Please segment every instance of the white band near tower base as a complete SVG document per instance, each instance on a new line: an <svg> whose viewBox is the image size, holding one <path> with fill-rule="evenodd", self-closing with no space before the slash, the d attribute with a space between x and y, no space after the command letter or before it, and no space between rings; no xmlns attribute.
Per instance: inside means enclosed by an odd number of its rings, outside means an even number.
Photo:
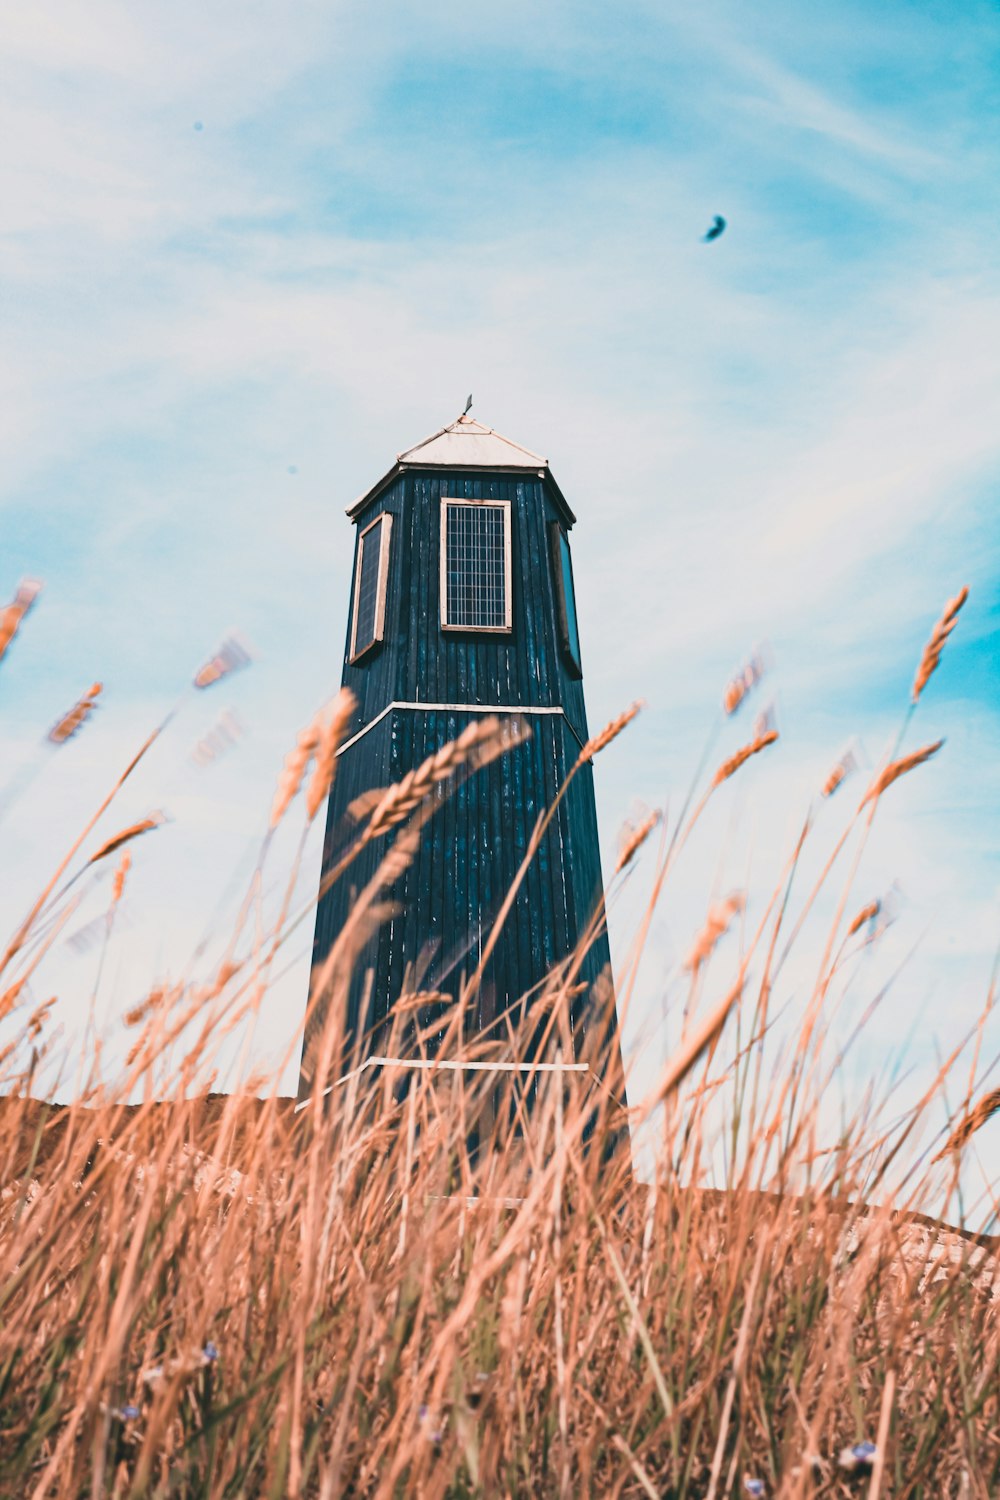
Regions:
<svg viewBox="0 0 1000 1500"><path fill-rule="evenodd" d="M562 716L568 728L582 748L584 743L561 706L544 706L444 703L405 701L392 701L365 726L340 746L337 755L341 755L359 741L387 715L394 710L418 710L428 712L454 712L486 715L495 714Z"/></svg>
<svg viewBox="0 0 1000 1500"><path fill-rule="evenodd" d="M532 1074L564 1073L577 1074L592 1072L588 1063L542 1062L517 1063L511 1062L468 1061L422 1058L394 1058L378 1055L371 1055L360 1065L323 1090L324 1097L373 1066L397 1067L414 1070L492 1072L506 1073L513 1072ZM298 1113L312 1101L307 1098L298 1102L293 1112Z"/></svg>

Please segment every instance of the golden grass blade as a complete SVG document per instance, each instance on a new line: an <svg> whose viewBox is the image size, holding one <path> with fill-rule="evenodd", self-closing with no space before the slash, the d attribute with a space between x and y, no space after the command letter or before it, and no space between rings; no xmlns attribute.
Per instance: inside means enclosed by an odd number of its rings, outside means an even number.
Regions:
<svg viewBox="0 0 1000 1500"><path fill-rule="evenodd" d="M202 667L198 670L193 679L193 684L197 689L204 690L238 670L246 667L252 662L252 656L244 641L238 635L231 635L224 640L217 653Z"/></svg>
<svg viewBox="0 0 1000 1500"><path fill-rule="evenodd" d="M337 751L354 714L357 704L356 698L350 690L342 688L334 700L326 723L321 722L314 773L306 795L307 818L312 821L330 790L335 776Z"/></svg>
<svg viewBox="0 0 1000 1500"><path fill-rule="evenodd" d="M892 762L878 775L863 797L858 808L859 813L870 802L881 797L884 791L898 779L937 754L944 744L944 740L940 739L908 755Z"/></svg>
<svg viewBox="0 0 1000 1500"><path fill-rule="evenodd" d="M753 740L720 765L715 774L711 783L711 789L715 788L731 777L747 760L778 740L779 736L777 729L771 729Z"/></svg>
<svg viewBox="0 0 1000 1500"><path fill-rule="evenodd" d="M126 877L132 861L131 851L127 849L123 852L121 860L114 876L112 890L112 906L117 905L122 896Z"/></svg>
<svg viewBox="0 0 1000 1500"><path fill-rule="evenodd" d="M1000 1089L995 1089L983 1096L951 1133L941 1151L932 1159L935 1163L950 1154L959 1152L968 1141L1000 1108Z"/></svg>
<svg viewBox="0 0 1000 1500"><path fill-rule="evenodd" d="M87 866L92 865L112 853L126 843L162 825L166 820L163 812L155 812L150 815L120 831L105 842L87 859Z"/></svg>
<svg viewBox="0 0 1000 1500"><path fill-rule="evenodd" d="M912 703L916 704L929 679L939 664L944 646L957 621L957 617L969 595L968 586L963 586L957 594L947 602L941 617L935 625L930 638L923 652L914 681L911 696Z"/></svg>
<svg viewBox="0 0 1000 1500"><path fill-rule="evenodd" d="M511 723L502 724L497 716L491 716L471 722L459 736L406 775L395 785L387 789L373 810L364 835L367 841L380 836L404 821L435 788L463 768L474 769L527 739L529 731Z"/></svg>
<svg viewBox="0 0 1000 1500"><path fill-rule="evenodd" d="M661 820L662 814L657 810L652 813L639 825L628 832L622 844L614 870L615 875L620 873L633 859L647 839Z"/></svg>
<svg viewBox="0 0 1000 1500"><path fill-rule="evenodd" d="M726 715L731 716L740 706L748 694L763 677L765 669L765 662L761 652L755 652L748 662L737 672L726 687L723 698L723 707Z"/></svg>
<svg viewBox="0 0 1000 1500"><path fill-rule="evenodd" d="M64 872L88 835L112 802L123 784L131 775L170 721L171 716L152 732L128 764L81 832L73 842L33 905L28 914L9 942L0 962L1 975L13 957L17 954Z"/></svg>
<svg viewBox="0 0 1000 1500"><path fill-rule="evenodd" d="M61 745L73 736L96 706L96 701L103 689L101 682L95 682L90 688L50 730L46 738L54 744Z"/></svg>
<svg viewBox="0 0 1000 1500"><path fill-rule="evenodd" d="M41 589L41 585L37 580L25 579L19 586L12 602L0 610L0 660L4 656Z"/></svg>
<svg viewBox="0 0 1000 1500"><path fill-rule="evenodd" d="M735 892L711 908L705 926L684 961L684 968L694 973L707 961L717 943L727 930L734 916L744 908L745 898L742 892Z"/></svg>
<svg viewBox="0 0 1000 1500"><path fill-rule="evenodd" d="M847 932L848 939L853 936L867 923L873 920L879 913L881 909L881 902L877 898L860 909L849 925Z"/></svg>
<svg viewBox="0 0 1000 1500"><path fill-rule="evenodd" d="M832 797L842 784L857 768L857 758L852 749L844 754L831 771L821 789L821 795L826 799Z"/></svg>
<svg viewBox="0 0 1000 1500"><path fill-rule="evenodd" d="M644 1101L640 1111L640 1122L647 1119L652 1110L677 1089L705 1051L717 1040L730 1014L741 997L745 978L745 964L742 964L736 983L727 994L692 1033L685 1044L669 1059L653 1089Z"/></svg>
<svg viewBox="0 0 1000 1500"><path fill-rule="evenodd" d="M579 761L586 761L593 758L611 743L635 718L645 705L643 700L637 700L619 716L608 723L599 733L588 740L580 752Z"/></svg>
<svg viewBox="0 0 1000 1500"><path fill-rule="evenodd" d="M286 755L270 814L269 826L272 831L277 828L288 807L300 788L309 764L315 753L320 741L320 727L315 719L299 733L295 747Z"/></svg>
<svg viewBox="0 0 1000 1500"><path fill-rule="evenodd" d="M355 822L360 822L371 814L382 801L388 789L384 787L370 789L360 794L350 802L347 808L347 815Z"/></svg>

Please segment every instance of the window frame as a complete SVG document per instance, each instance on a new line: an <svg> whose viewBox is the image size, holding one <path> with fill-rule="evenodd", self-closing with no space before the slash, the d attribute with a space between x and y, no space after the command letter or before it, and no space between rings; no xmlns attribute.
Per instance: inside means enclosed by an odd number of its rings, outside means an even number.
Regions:
<svg viewBox="0 0 1000 1500"><path fill-rule="evenodd" d="M441 494L440 499L440 622L442 631L464 634L512 634L512 501L492 498L476 499ZM503 511L505 619L504 625L475 625L450 623L448 619L448 591L447 542L448 510L449 506L488 507Z"/></svg>
<svg viewBox="0 0 1000 1500"><path fill-rule="evenodd" d="M383 642L385 631L389 553L393 519L392 513L384 511L375 516L360 532L358 538L350 644L348 663L354 664ZM364 564L364 549L365 537L378 525L383 526L379 542L378 573L376 585L375 615L372 638L358 650L357 638L361 584Z"/></svg>
<svg viewBox="0 0 1000 1500"><path fill-rule="evenodd" d="M565 663L572 676L580 680L583 675L578 615L572 553L566 528L558 520L549 522L550 552L554 581L557 626L560 646ZM564 582L562 547L565 543L572 598L573 617L577 646L575 655L572 648L572 634L569 627L569 614Z"/></svg>

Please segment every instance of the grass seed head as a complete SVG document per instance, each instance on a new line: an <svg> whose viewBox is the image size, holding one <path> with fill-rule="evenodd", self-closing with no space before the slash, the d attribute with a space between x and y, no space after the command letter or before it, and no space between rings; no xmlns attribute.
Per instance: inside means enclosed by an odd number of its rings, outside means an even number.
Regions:
<svg viewBox="0 0 1000 1500"><path fill-rule="evenodd" d="M847 750L833 768L825 781L821 790L821 795L827 799L834 795L841 785L857 768L857 758L853 750Z"/></svg>
<svg viewBox="0 0 1000 1500"><path fill-rule="evenodd" d="M941 739L891 763L875 778L859 805L858 812L869 802L878 799L890 785L916 767L932 758L940 750L945 741Z"/></svg>
<svg viewBox="0 0 1000 1500"><path fill-rule="evenodd" d="M770 729L753 740L720 765L715 774L711 786L715 788L733 775L749 759L780 738L777 729Z"/></svg>
<svg viewBox="0 0 1000 1500"><path fill-rule="evenodd" d="M461 734L385 791L373 810L365 834L366 839L378 837L405 820L433 790L462 768L476 769L527 739L529 732L515 722L502 723L496 715L471 722Z"/></svg>
<svg viewBox="0 0 1000 1500"><path fill-rule="evenodd" d="M638 714L645 705L643 700L637 700L619 716L611 721L595 736L588 739L580 754L579 760L585 761L593 758L616 738Z"/></svg>
<svg viewBox="0 0 1000 1500"><path fill-rule="evenodd" d="M194 686L199 689L206 689L236 671L249 665L252 659L251 654L244 641L238 635L231 635L225 639L217 652L195 675L193 681Z"/></svg>
<svg viewBox="0 0 1000 1500"><path fill-rule="evenodd" d="M746 697L761 679L766 669L764 658L760 651L756 651L734 676L726 687L723 698L723 708L727 716L731 716L740 706Z"/></svg>
<svg viewBox="0 0 1000 1500"><path fill-rule="evenodd" d="M156 811L145 818L125 828L102 844L88 859L87 864L92 865L116 850L124 844L162 825L167 819L161 811Z"/></svg>
<svg viewBox="0 0 1000 1500"><path fill-rule="evenodd" d="M950 1134L943 1148L932 1160L937 1162L950 1153L957 1153L965 1144L1000 1108L1000 1089L995 1089L983 1096L955 1129Z"/></svg>
<svg viewBox="0 0 1000 1500"><path fill-rule="evenodd" d="M275 830L291 802L299 790L309 764L313 757L319 744L320 736L318 717L299 733L295 747L286 756L270 814L270 828Z"/></svg>
<svg viewBox="0 0 1000 1500"><path fill-rule="evenodd" d="M727 930L734 916L744 908L745 898L742 892L733 892L723 901L714 905L710 909L706 923L685 960L684 967L694 974L709 957L720 939Z"/></svg>
<svg viewBox="0 0 1000 1500"><path fill-rule="evenodd" d="M21 582L12 601L0 611L0 660L2 658L20 628L24 618L32 606L41 588L41 584L35 580L26 579Z"/></svg>
<svg viewBox="0 0 1000 1500"><path fill-rule="evenodd" d="M122 896L126 876L131 865L132 857L130 849L125 849L123 853L113 879L112 894L112 906L117 905Z"/></svg>
<svg viewBox="0 0 1000 1500"><path fill-rule="evenodd" d="M656 809L640 825L626 828L614 872L616 875L630 863L660 821L661 813Z"/></svg>
<svg viewBox="0 0 1000 1500"><path fill-rule="evenodd" d="M50 730L47 737L52 744L61 745L74 735L95 707L96 701L103 689L101 682L96 682Z"/></svg>
<svg viewBox="0 0 1000 1500"><path fill-rule="evenodd" d="M853 937L865 924L874 920L881 910L881 902L877 899L864 906L856 915L848 928L847 937Z"/></svg>
<svg viewBox="0 0 1000 1500"><path fill-rule="evenodd" d="M956 624L958 614L968 598L969 590L967 586L963 586L955 596L948 601L940 618L935 625L930 638L924 650L914 681L911 696L913 704L917 702L929 679L939 664L945 643Z"/></svg>
<svg viewBox="0 0 1000 1500"><path fill-rule="evenodd" d="M349 689L342 688L334 700L325 723L321 720L314 772L306 796L307 818L312 821L330 790L336 771L336 755L356 708L356 698Z"/></svg>

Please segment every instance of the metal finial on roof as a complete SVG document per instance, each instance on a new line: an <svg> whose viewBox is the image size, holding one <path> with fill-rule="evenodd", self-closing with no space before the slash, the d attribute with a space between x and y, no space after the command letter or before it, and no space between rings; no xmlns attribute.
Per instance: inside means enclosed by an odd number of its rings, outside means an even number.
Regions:
<svg viewBox="0 0 1000 1500"><path fill-rule="evenodd" d="M473 399L471 392L467 397L467 401L462 415L464 416L468 414L471 408Z"/></svg>

